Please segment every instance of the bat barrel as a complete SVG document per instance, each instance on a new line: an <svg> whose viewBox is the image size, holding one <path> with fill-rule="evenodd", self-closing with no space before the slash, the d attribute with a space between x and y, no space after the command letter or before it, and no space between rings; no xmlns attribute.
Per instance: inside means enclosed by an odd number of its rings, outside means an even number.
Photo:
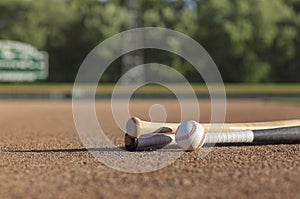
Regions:
<svg viewBox="0 0 300 199"><path fill-rule="evenodd" d="M126 150L131 151L141 150L145 149L154 148L161 148L167 145L171 144L175 144L175 135L173 134L167 135L169 134L156 134L142 135L141 137L137 138L126 133L125 136L125 146Z"/></svg>
<svg viewBox="0 0 300 199"><path fill-rule="evenodd" d="M175 133L176 130L179 124L180 123L166 123L152 122L144 121L136 117L133 117L129 119L126 125L126 133L133 137L139 137L140 135L158 133Z"/></svg>
<svg viewBox="0 0 300 199"><path fill-rule="evenodd" d="M126 150L131 151L135 151L137 149L138 145L138 138L131 136L130 135L126 133L125 136L125 146Z"/></svg>
<svg viewBox="0 0 300 199"><path fill-rule="evenodd" d="M300 126L295 126L293 127L289 127L273 129L257 130L255 130L253 131L254 135L254 141L252 142L258 142L256 143L262 142L281 143L286 142L293 143L300 142Z"/></svg>

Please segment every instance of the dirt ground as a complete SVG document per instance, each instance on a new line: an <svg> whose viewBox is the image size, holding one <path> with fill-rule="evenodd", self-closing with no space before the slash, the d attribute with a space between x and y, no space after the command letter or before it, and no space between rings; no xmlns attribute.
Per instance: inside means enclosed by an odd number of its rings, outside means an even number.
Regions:
<svg viewBox="0 0 300 199"><path fill-rule="evenodd" d="M225 146L214 147L212 151L205 157L199 157L198 152L185 153L177 160L169 166L154 172L137 174L127 173L115 170L106 166L93 157L83 146L76 131L72 115L72 106L71 101L0 101L0 198L124 198L264 198L285 198L300 199L300 144L271 145ZM226 122L235 122L262 121L300 118L300 104L245 100L228 100ZM137 100L131 103L131 114L136 115L145 119L149 119L148 110L151 104L161 104L165 107L168 114L168 121L180 122L179 108L176 101L164 100ZM123 142L123 134L114 123L110 110L109 101L97 101L97 114L100 122L107 134L120 146ZM201 101L201 121L206 122L210 120L210 105L208 101ZM134 153L150 155L151 151Z"/></svg>

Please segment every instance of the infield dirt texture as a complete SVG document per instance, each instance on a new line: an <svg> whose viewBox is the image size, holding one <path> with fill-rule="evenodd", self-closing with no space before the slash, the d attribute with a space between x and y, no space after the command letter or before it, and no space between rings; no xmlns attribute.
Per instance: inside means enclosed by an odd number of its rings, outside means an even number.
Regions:
<svg viewBox="0 0 300 199"><path fill-rule="evenodd" d="M76 131L72 115L72 106L71 101L17 101L0 101L0 198L140 198L285 198L300 199L300 144L278 145L217 146L206 157L200 158L197 152L186 153L175 162L166 168L154 172L139 174L133 174L117 171L107 167L98 161L83 147ZM226 122L240 122L263 121L300 118L300 104L260 101L228 100ZM170 100L137 100L131 103L131 114L149 120L148 109L152 104L157 103L164 105L168 113L168 122L180 122L180 114L177 102ZM96 103L98 117L105 132L117 146L123 146L123 134L115 124L110 111L110 101L101 100ZM200 101L202 122L208 122L210 118L210 106L209 101Z"/></svg>

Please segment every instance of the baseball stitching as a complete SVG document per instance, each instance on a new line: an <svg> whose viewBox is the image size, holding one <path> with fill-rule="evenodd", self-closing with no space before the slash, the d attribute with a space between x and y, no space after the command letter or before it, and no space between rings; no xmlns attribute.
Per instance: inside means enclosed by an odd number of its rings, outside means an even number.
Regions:
<svg viewBox="0 0 300 199"><path fill-rule="evenodd" d="M192 126L193 125L191 130L188 134L178 138L175 140L181 141L189 138L194 134L196 130L196 126L195 122L192 122Z"/></svg>

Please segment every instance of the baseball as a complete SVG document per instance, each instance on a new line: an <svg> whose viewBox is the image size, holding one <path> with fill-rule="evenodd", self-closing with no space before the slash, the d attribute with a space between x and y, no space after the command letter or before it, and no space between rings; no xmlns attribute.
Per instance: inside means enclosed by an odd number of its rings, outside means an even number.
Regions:
<svg viewBox="0 0 300 199"><path fill-rule="evenodd" d="M188 120L181 123L176 130L175 139L178 145L183 149L188 151L192 151L197 149L201 147L204 143L206 135L205 129L204 129L202 125L197 122L192 120Z"/></svg>

